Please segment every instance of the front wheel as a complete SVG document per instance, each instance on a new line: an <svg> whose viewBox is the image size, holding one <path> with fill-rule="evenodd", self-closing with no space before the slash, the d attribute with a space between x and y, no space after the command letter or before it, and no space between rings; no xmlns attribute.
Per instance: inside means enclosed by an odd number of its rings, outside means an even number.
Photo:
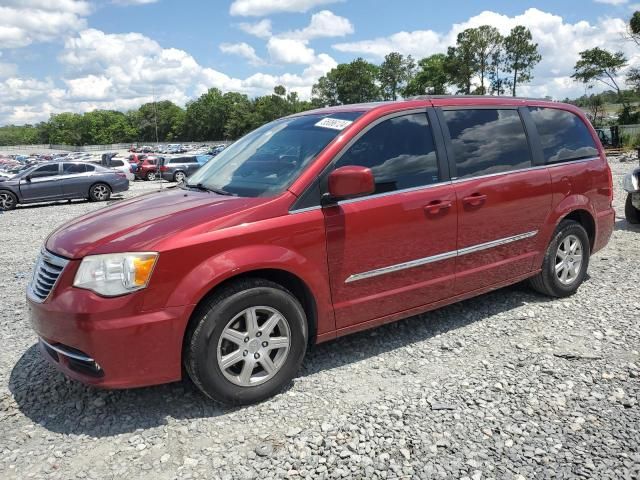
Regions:
<svg viewBox="0 0 640 480"><path fill-rule="evenodd" d="M111 188L105 184L100 183L92 186L89 193L89 199L94 202L103 201L109 201L111 194Z"/></svg>
<svg viewBox="0 0 640 480"><path fill-rule="evenodd" d="M17 204L17 199L16 195L9 191L0 191L0 210L6 211L15 209Z"/></svg>
<svg viewBox="0 0 640 480"><path fill-rule="evenodd" d="M185 339L185 367L194 384L208 397L227 404L240 405L261 401L279 392L296 374L302 362L306 349L308 333L305 313L297 299L287 290L278 284L262 279L249 279L236 282L223 288L197 309Z"/></svg>
<svg viewBox="0 0 640 480"><path fill-rule="evenodd" d="M636 208L633 204L632 198L632 194L629 193L626 200L625 207L625 217L629 224L640 224L640 210Z"/></svg>
<svg viewBox="0 0 640 480"><path fill-rule="evenodd" d="M586 277L590 256L590 243L586 230L578 223L571 220L564 220L559 225L547 249L543 262L541 272L530 280L531 286L539 292L552 297L566 297L575 293Z"/></svg>

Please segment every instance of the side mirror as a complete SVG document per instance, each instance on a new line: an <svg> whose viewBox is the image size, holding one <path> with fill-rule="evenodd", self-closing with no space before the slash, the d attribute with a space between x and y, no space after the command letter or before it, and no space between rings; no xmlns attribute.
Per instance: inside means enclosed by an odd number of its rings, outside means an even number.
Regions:
<svg viewBox="0 0 640 480"><path fill-rule="evenodd" d="M373 193L375 190L375 183L372 171L368 168L360 166L345 166L335 170L328 176L328 198L324 199L328 204L339 200L361 196Z"/></svg>
<svg viewBox="0 0 640 480"><path fill-rule="evenodd" d="M25 177L25 179L27 182L31 182L32 178L29 174L28 176Z"/></svg>

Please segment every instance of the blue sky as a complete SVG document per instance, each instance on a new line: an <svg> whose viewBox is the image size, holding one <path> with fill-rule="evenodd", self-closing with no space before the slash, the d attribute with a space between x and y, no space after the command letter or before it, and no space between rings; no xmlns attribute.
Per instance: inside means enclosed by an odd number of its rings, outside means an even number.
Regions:
<svg viewBox="0 0 640 480"><path fill-rule="evenodd" d="M308 99L314 81L337 64L361 56L378 63L391 50L419 57L446 50L461 29L489 23L505 33L517 23L530 28L545 60L536 68L534 81L519 92L524 95L547 96L560 99L584 93L584 87L568 78L580 50L596 46L625 51L632 65L640 64L640 48L622 38L626 22L637 6L629 0L580 0L518 2L502 0L477 1L385 0L231 0L227 1L163 0L0 0L0 124L34 122L47 119L51 113L108 108L127 110L156 97L170 99L181 105L212 87L245 92L251 96L268 93L279 83Z"/></svg>

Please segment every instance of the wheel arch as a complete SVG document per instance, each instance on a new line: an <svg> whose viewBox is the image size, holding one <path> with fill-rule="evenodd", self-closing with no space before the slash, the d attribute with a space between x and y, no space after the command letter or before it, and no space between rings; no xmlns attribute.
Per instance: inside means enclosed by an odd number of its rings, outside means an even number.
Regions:
<svg viewBox="0 0 640 480"><path fill-rule="evenodd" d="M595 245L596 237L596 223L592 213L585 209L577 209L573 210L560 219L559 223L564 220L572 220L578 223L586 230L589 240L590 246L590 250L593 251Z"/></svg>
<svg viewBox="0 0 640 480"><path fill-rule="evenodd" d="M310 288L303 279L287 270L276 268L261 268L253 270L248 270L244 272L236 274L227 278L213 286L199 301L192 312L197 312L199 306L206 302L210 297L228 285L241 280L245 280L254 278L272 281L283 287L292 293L295 298L299 301L306 315L309 339L310 344L314 342L317 332L317 305L316 300ZM189 319L185 332L187 331L194 320L194 313L192 313Z"/></svg>

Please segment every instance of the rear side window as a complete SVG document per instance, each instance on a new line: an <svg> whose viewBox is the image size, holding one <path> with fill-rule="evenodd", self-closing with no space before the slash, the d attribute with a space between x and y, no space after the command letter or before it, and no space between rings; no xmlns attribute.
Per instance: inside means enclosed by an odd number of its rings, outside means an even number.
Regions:
<svg viewBox="0 0 640 480"><path fill-rule="evenodd" d="M90 165L86 165L86 171L89 172L94 172L96 170L95 167L96 166Z"/></svg>
<svg viewBox="0 0 640 480"><path fill-rule="evenodd" d="M545 161L548 164L584 159L598 156L598 151L590 131L582 120L572 112L553 108L545 108L531 107L530 111L537 129L542 145Z"/></svg>
<svg viewBox="0 0 640 480"><path fill-rule="evenodd" d="M112 158L111 162L111 166L114 167L120 167L124 166L124 163L120 160L113 160Z"/></svg>
<svg viewBox="0 0 640 480"><path fill-rule="evenodd" d="M531 155L525 131L518 110L500 109L463 109L461 110L447 110L443 112L446 123L450 133L457 172L456 178L468 178L517 170L530 167L532 163Z"/></svg>
<svg viewBox="0 0 640 480"><path fill-rule="evenodd" d="M86 166L87 165L83 164L63 163L63 173L64 175L85 173L86 171Z"/></svg>
<svg viewBox="0 0 640 480"><path fill-rule="evenodd" d="M375 193L389 192L437 183L439 179L436 151L430 126L425 113L399 116L386 120L372 128L353 144L345 154L336 163L335 168L346 166L363 166L371 169L375 179L376 188Z"/></svg>

